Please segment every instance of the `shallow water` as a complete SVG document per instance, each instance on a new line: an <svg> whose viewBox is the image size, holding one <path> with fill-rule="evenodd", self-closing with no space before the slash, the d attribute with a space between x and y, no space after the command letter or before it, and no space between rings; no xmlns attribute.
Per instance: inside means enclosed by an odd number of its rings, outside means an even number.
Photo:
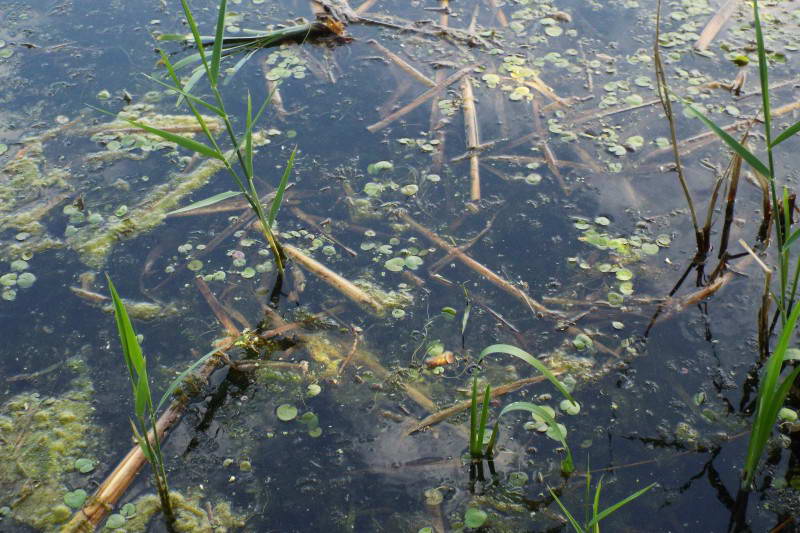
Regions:
<svg viewBox="0 0 800 533"><path fill-rule="evenodd" d="M757 358L756 324L763 274L745 258L732 266L742 273L704 302L650 321L695 255L694 235L683 195L662 143L669 131L653 87L654 4L648 0L604 3L515 0L502 5L502 19L488 1L453 4L448 25L465 31L476 13L474 32L443 37L427 20L443 22L434 3L375 2L365 17L416 29L409 32L365 22L348 26L349 40L259 50L223 88L228 109L241 128L247 91L259 105L268 92L264 75L293 74L278 86L285 114L271 107L261 125L269 142L259 148L255 165L262 194L276 186L292 148L299 149L290 189L277 221L282 239L349 279L392 293L392 309L381 317L359 307L311 273L290 267L275 310L283 320L304 325L253 350L231 349L230 358L279 362L253 372L217 371L195 396L164 445L171 486L205 508L227 501L246 531L415 531L428 527L459 531L469 506L489 513L485 531L566 531L546 487L560 487L563 504L582 517L586 465L595 484L603 475L602 507L654 482L656 487L605 520L605 529L617 531L764 531L794 527L797 506L795 441L771 455L749 500L736 502L754 392L748 377ZM163 217L163 213L235 187L222 171L191 185L204 161L108 124L114 119L97 111L182 115L188 111L141 73L160 73L154 48L163 47L174 61L190 53L178 43L155 41L157 34L187 32L178 2L92 4L36 1L0 3L6 22L0 30L0 142L8 147L0 156L0 276L7 275L0 304L2 347L0 530L59 530L54 503L76 488L92 492L130 448L130 396L112 315L102 309L107 272L128 301L150 304L135 321L158 395L176 375L226 334L193 280L200 274L239 328L276 328L277 320L264 312L275 276L261 233L236 223L250 215L242 205L211 214ZM409 386L443 409L465 399L473 374L497 386L536 374L531 366L499 354L474 368L480 350L495 343L512 344L573 372L579 415L560 414L579 472L566 479L559 475L560 443L523 427L529 416L512 412L501 419L495 483L469 483L467 414L410 436L407 431L431 412ZM711 83L735 78L739 68L726 55L752 54L748 10L737 12L703 57L690 48L718 6L686 1L664 6L663 45L672 91L691 98L723 125L752 116L760 103L754 66L740 98ZM481 200L470 201L470 165L460 80L381 130L366 129L428 89L385 58L372 38L438 82L470 63L478 121ZM770 46L779 56L771 69L773 85L796 76L796 10L780 5L764 10ZM244 0L229 3L229 33L312 17L306 2L258 3ZM713 183L730 158L717 142L683 155L699 218L704 219ZM446 252L395 215L398 208L497 274L563 318L537 311L454 257L436 265ZM760 192L743 179L730 241L754 241L760 221ZM494 400L492 415L514 400L559 405L560 394L545 381ZM791 184L797 177L797 139L780 146L778 170ZM436 373L422 363L436 340L457 359ZM120 501L118 507L153 492L146 467ZM191 4L204 33L211 33L217 6L208 0ZM675 104L679 140L706 133ZM795 101L798 89L790 82L773 91L774 108ZM92 241L128 219L135 226L98 247ZM284 423L275 413L283 403L298 407L300 418ZM129 518L127 530L162 531L163 523L155 518L145 527ZM712 240L717 248L724 211L717 205ZM678 298L697 289L693 272L676 292ZM80 474L73 465L79 457L93 460L93 470ZM439 506L426 506L426 490L444 496ZM781 128L798 118L790 112L775 119ZM420 257L392 270L391 258ZM23 271L35 274L32 287L18 281ZM716 266L715 248L705 272Z"/></svg>

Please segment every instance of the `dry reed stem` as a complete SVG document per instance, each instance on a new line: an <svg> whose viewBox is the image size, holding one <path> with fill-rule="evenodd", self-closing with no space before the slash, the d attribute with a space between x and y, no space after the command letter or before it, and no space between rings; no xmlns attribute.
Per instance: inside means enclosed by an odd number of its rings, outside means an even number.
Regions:
<svg viewBox="0 0 800 533"><path fill-rule="evenodd" d="M406 61L383 46L377 41L373 39L366 42L369 44L388 59L409 75L418 81L430 87L436 87L437 84Z"/></svg>
<svg viewBox="0 0 800 533"><path fill-rule="evenodd" d="M560 313L549 309L528 295L519 288L470 257L456 247L452 246L443 239L417 222L407 213L399 210L398 215L415 230L449 254L458 259L468 267L484 277L492 283L521 301L535 311L544 315L560 318Z"/></svg>
<svg viewBox="0 0 800 533"><path fill-rule="evenodd" d="M651 106L659 102L659 99L652 99L636 105L624 106L619 106L610 108L594 110L580 114L570 121L571 126L575 126L580 125L590 121L609 116Z"/></svg>
<svg viewBox="0 0 800 533"><path fill-rule="evenodd" d="M548 136L541 121L541 110L537 99L531 100L531 110L534 128L539 137L540 141L537 146L543 154L547 166L550 171L556 178L562 190L567 197L570 193L570 190L560 171L556 158L546 140Z"/></svg>
<svg viewBox="0 0 800 533"><path fill-rule="evenodd" d="M315 221L313 217L301 210L299 207L293 206L289 210L299 219L313 228L319 233L334 243L341 248L348 254L353 257L357 257L358 253L345 245L332 235L330 231L325 230L322 226Z"/></svg>
<svg viewBox="0 0 800 533"><path fill-rule="evenodd" d="M508 26L509 22L502 8L498 5L496 0L487 0L487 2L494 13L498 23L504 28Z"/></svg>
<svg viewBox="0 0 800 533"><path fill-rule="evenodd" d="M214 295L201 275L197 275L194 281L199 291L206 301L218 321L222 324L229 336L239 336L239 329L234 325L232 320L224 307Z"/></svg>
<svg viewBox="0 0 800 533"><path fill-rule="evenodd" d="M405 435L410 435L430 426L434 425L454 415L467 410L471 407L471 400L465 400L445 409L440 410L435 412L421 421L416 425L407 431ZM525 378L506 384L491 389L491 397L494 398L513 392L528 385L542 382L547 379L543 376L532 376L534 377ZM557 377L565 372L563 369L555 369L551 372Z"/></svg>
<svg viewBox="0 0 800 533"><path fill-rule="evenodd" d="M371 310L377 314L382 314L385 310L383 305L364 291L351 282L289 244L285 244L282 246L285 253L299 264L340 292L345 296L358 304Z"/></svg>
<svg viewBox="0 0 800 533"><path fill-rule="evenodd" d="M375 4L376 0L365 0L364 2L354 9L354 12L359 15L361 15L368 11L371 7Z"/></svg>
<svg viewBox="0 0 800 533"><path fill-rule="evenodd" d="M477 116L473 88L469 77L462 78L462 104L467 145L467 149L470 153L470 179L471 183L470 192L470 200L477 203L481 198L480 163L479 156L477 151L480 144L479 137Z"/></svg>
<svg viewBox="0 0 800 533"><path fill-rule="evenodd" d="M697 51L705 51L709 45L736 10L741 0L727 0L710 20L704 28L694 46Z"/></svg>
<svg viewBox="0 0 800 533"><path fill-rule="evenodd" d="M432 98L441 91L467 74L477 66L477 64L473 64L463 68L452 75L436 86L429 89L423 93L410 103L383 119L367 127L368 131L374 133L382 129L398 119L404 116Z"/></svg>

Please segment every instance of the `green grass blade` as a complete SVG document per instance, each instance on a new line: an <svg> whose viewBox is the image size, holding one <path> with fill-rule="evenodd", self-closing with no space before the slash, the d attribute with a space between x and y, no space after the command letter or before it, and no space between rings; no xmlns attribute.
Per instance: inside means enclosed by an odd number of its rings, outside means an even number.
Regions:
<svg viewBox="0 0 800 533"><path fill-rule="evenodd" d="M209 75L209 79L212 87L216 87L218 82L218 78L221 60L221 55L223 43L223 36L225 23L227 0L220 0L218 15L215 33L215 38L212 50L212 54Z"/></svg>
<svg viewBox="0 0 800 533"><path fill-rule="evenodd" d="M193 203L184 207L166 213L167 216L186 212L216 204L222 201L232 197L238 196L242 194L240 191L226 191L210 197Z"/></svg>
<svg viewBox="0 0 800 533"><path fill-rule="evenodd" d="M147 74L144 74L148 79L172 91L178 92L182 98L186 98L197 104L201 105L208 109L220 117L224 116L222 110L216 106L200 98L193 95L188 92L188 84L182 89L164 82L154 77Z"/></svg>
<svg viewBox="0 0 800 533"><path fill-rule="evenodd" d="M198 49L198 54L202 62L207 73L208 73L210 69L209 66L202 41L196 22L188 5L187 0L181 0L181 4L186 18L191 30L195 43L195 45Z"/></svg>
<svg viewBox="0 0 800 533"><path fill-rule="evenodd" d="M480 454L480 450L476 448L477 436L478 430L477 423L478 419L477 404L477 377L473 378L470 412L470 442L469 444L470 454L473 458Z"/></svg>
<svg viewBox="0 0 800 533"><path fill-rule="evenodd" d="M769 92L768 69L768 63L766 57L765 48L757 0L753 0L754 22L758 58L759 76L762 94L762 101L764 120L764 127L767 145L772 147L771 132L771 113Z"/></svg>
<svg viewBox="0 0 800 533"><path fill-rule="evenodd" d="M249 61L258 49L256 48L246 54L231 68L228 75L223 83L223 86L227 86L233 78L244 65L248 61Z"/></svg>
<svg viewBox="0 0 800 533"><path fill-rule="evenodd" d="M535 368L543 375L569 400L576 403L569 392L550 370L545 365L523 350L514 346L505 344L495 344L484 349L478 357L479 364L486 355L494 353L503 353L514 356L523 360Z"/></svg>
<svg viewBox="0 0 800 533"><path fill-rule="evenodd" d="M225 161L224 155L219 151L193 139L172 133L164 130L158 129L137 121L128 119L123 120L134 126L156 135L169 142L173 142L186 149L200 154L210 158Z"/></svg>
<svg viewBox="0 0 800 533"><path fill-rule="evenodd" d="M181 69L184 67L202 60L202 57L200 53L195 53L180 59L173 64L173 67L176 71ZM203 65L200 66L203 67Z"/></svg>
<svg viewBox="0 0 800 533"><path fill-rule="evenodd" d="M800 228L798 228L786 239L782 248L780 252L784 252L788 251L791 246L800 236Z"/></svg>
<svg viewBox="0 0 800 533"><path fill-rule="evenodd" d="M742 157L755 170L764 176L770 179L771 175L766 165L762 162L751 152L734 138L709 119L690 103L684 100L684 104L688 106L689 110L698 118L722 140L736 153Z"/></svg>
<svg viewBox="0 0 800 533"><path fill-rule="evenodd" d="M162 396L155 410L155 412L159 411L164 404L165 404L175 391L183 382L186 377L196 369L207 361L211 357L220 350L213 349L202 356L183 371L172 381Z"/></svg>
<svg viewBox="0 0 800 533"><path fill-rule="evenodd" d="M150 391L146 373L140 375L139 373L135 389L135 403L134 401L135 409L135 415L139 418L143 418L148 411L148 407L152 407L150 403Z"/></svg>
<svg viewBox="0 0 800 533"><path fill-rule="evenodd" d="M657 483L652 483L646 487L630 495L622 500L600 512L587 526L592 527L625 505L636 499L654 487Z"/></svg>
<svg viewBox="0 0 800 533"><path fill-rule="evenodd" d="M779 340L772 354L767 361L766 372L759 385L755 416L749 442L744 471L745 475L745 485L750 486L762 453L775 421L769 419L770 411L774 410L776 414L778 409L770 409L776 404L776 396L782 387L778 387L777 383L780 376L786 351L793 336L797 321L800 316L800 305L795 305L792 311L783 327Z"/></svg>
<svg viewBox="0 0 800 533"><path fill-rule="evenodd" d="M479 423L478 427L477 444L478 451L482 454L486 426L488 422L488 418L491 386L487 384L485 389Z"/></svg>
<svg viewBox="0 0 800 533"><path fill-rule="evenodd" d="M271 227L275 220L279 211L288 182L289 176L292 171L297 150L296 146L292 152L286 166L274 198L271 204L267 220L270 227Z"/></svg>
<svg viewBox="0 0 800 533"><path fill-rule="evenodd" d="M548 489L552 496L563 512L566 516L576 533L585 533L581 526L567 509L562 503L555 493L552 488L548 487Z"/></svg>
<svg viewBox="0 0 800 533"><path fill-rule="evenodd" d="M599 533L599 526L597 518L598 517L599 505L600 496L602 488L602 476L597 484L593 500L592 507L592 514L594 526L587 526L590 528L595 528L595 533Z"/></svg>
<svg viewBox="0 0 800 533"><path fill-rule="evenodd" d="M107 281L111 296L114 309L114 314L124 358L129 371L132 387L136 382L137 378L143 370L144 360L139 343L129 317L122 301L110 277L106 274Z"/></svg>
<svg viewBox="0 0 800 533"><path fill-rule="evenodd" d="M248 90L247 97L247 105L245 118L246 120L245 129L244 158L245 172L249 182L253 176L253 153L252 134L253 124L251 95Z"/></svg>
<svg viewBox="0 0 800 533"><path fill-rule="evenodd" d="M499 420L495 422L493 427L489 442L486 449L486 455L489 459L493 457L494 448L498 439L499 435Z"/></svg>
<svg viewBox="0 0 800 533"><path fill-rule="evenodd" d="M536 415L543 419L556 436L564 448L567 456L562 463L562 470L566 473L574 472L574 464L571 453L564 434L558 424L548 411L537 405L527 402L514 402L505 406L501 411L498 418L509 412L513 411L522 410L527 411Z"/></svg>
<svg viewBox="0 0 800 533"><path fill-rule="evenodd" d="M775 147L782 142L800 132L800 120L798 122L789 127L785 130L771 143L771 147Z"/></svg>
<svg viewBox="0 0 800 533"><path fill-rule="evenodd" d="M205 74L205 70L202 65L195 68L189 78L183 86L183 91L179 91L179 96L176 102L176 107L180 107L186 95L185 93L189 93ZM219 112L220 116L222 116Z"/></svg>

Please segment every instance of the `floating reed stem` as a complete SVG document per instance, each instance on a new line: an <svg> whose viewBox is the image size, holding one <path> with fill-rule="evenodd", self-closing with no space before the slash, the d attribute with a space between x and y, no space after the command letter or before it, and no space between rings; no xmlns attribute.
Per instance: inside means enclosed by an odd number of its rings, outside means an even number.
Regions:
<svg viewBox="0 0 800 533"><path fill-rule="evenodd" d="M694 46L697 51L705 51L727 21L736 10L741 0L727 0L710 20L704 28Z"/></svg>
<svg viewBox="0 0 800 533"><path fill-rule="evenodd" d="M443 82L434 87L430 88L410 103L378 122L367 127L368 131L374 133L382 129L398 119L404 116L432 98L442 90L460 79L477 66L477 64L472 64L463 68L444 80Z"/></svg>
<svg viewBox="0 0 800 533"><path fill-rule="evenodd" d="M351 282L289 244L284 244L283 248L286 255L293 259L307 270L311 272L348 298L358 304L371 310L379 315L384 313L385 309L383 305L371 296Z"/></svg>
<svg viewBox="0 0 800 533"><path fill-rule="evenodd" d="M477 116L473 88L469 77L462 78L462 104L467 144L467 149L470 154L470 179L471 183L470 192L471 201L476 202L481 199L480 164L478 150L480 143L479 138Z"/></svg>
<svg viewBox="0 0 800 533"><path fill-rule="evenodd" d="M450 244L434 233L418 223L405 211L399 211L398 216L407 223L416 231L427 238L450 255L458 259L468 267L484 277L492 283L521 301L527 306L539 313L549 316L560 317L558 312L551 310L532 298L519 288L495 273L485 266L470 257L458 248Z"/></svg>
<svg viewBox="0 0 800 533"><path fill-rule="evenodd" d="M377 41L373 39L366 42L405 72L418 81L429 87L436 87L437 84L432 80L423 74L406 61L383 46Z"/></svg>

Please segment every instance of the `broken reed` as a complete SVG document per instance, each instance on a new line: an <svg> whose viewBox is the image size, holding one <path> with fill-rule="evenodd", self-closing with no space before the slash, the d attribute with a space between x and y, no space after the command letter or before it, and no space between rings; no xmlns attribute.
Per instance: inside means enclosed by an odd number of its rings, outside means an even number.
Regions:
<svg viewBox="0 0 800 533"><path fill-rule="evenodd" d="M779 195L774 160L774 150L779 144L800 132L800 122L795 123L773 138L772 119L767 58L757 0L753 0L754 29L755 29L762 100L763 128L766 145L767 159L766 163L741 143L687 102L688 109L697 117L739 156L750 165L757 175L767 183L771 202L764 214L765 219L770 216L774 221L779 277L779 290L773 293L782 328L777 345L767 360L764 374L759 383L755 414L743 474L743 488L748 491L752 486L757 467L782 406L800 370L800 366L796 366L781 380L785 359L800 313L800 305L796 305L796 300L800 275L800 254L792 255L793 244L800 236L800 228L792 230L792 208L788 188L784 186ZM771 299L765 297L760 316L767 314ZM759 337L768 342L768 333L762 330ZM764 329L767 323L763 319L758 321ZM794 271L790 270L794 260Z"/></svg>

